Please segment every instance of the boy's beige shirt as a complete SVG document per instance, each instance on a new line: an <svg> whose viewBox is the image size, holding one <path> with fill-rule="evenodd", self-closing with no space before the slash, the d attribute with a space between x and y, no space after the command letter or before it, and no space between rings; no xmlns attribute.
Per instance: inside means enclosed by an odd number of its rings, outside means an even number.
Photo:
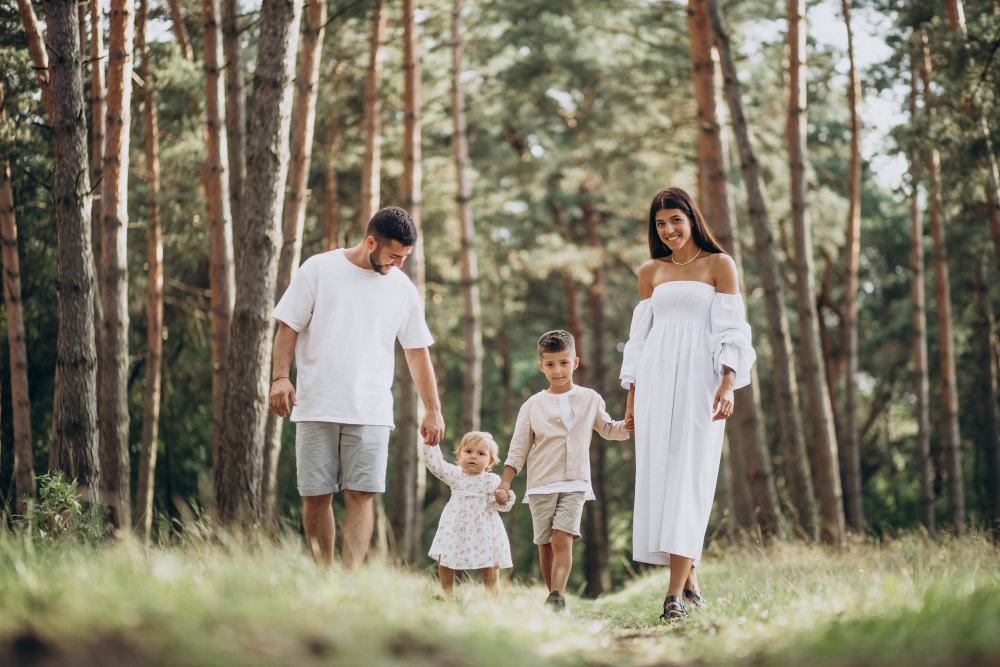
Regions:
<svg viewBox="0 0 1000 667"><path fill-rule="evenodd" d="M527 461L528 465L527 489L531 489L551 482L569 480L591 480L589 451L593 430L607 440L626 440L630 438L623 421L613 421L606 411L605 400L591 388L579 387L568 397L576 419L573 429L568 431L559 414L559 396L544 390L530 397L521 407L505 463L519 473Z"/></svg>

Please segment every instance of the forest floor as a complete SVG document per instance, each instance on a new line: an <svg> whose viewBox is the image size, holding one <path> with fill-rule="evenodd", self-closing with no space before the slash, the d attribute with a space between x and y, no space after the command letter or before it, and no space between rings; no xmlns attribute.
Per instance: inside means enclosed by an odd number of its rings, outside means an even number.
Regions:
<svg viewBox="0 0 1000 667"><path fill-rule="evenodd" d="M429 665L468 666L723 664L929 665L1000 666L1000 552L977 537L931 543L913 535L890 541L851 544L843 553L799 545L779 545L763 551L751 546L709 551L699 573L708 605L683 623L668 628L656 620L668 577L665 569L639 577L619 591L595 601L570 598L570 613L556 616L541 610L546 591L540 586L506 585L499 603L486 602L480 583L460 584L455 605L430 600L437 582L429 575L369 566L352 579L320 574L293 538L274 546L240 546L194 541L168 548L146 549L134 542L102 547L59 546L43 548L0 534L0 665L319 665Z"/></svg>

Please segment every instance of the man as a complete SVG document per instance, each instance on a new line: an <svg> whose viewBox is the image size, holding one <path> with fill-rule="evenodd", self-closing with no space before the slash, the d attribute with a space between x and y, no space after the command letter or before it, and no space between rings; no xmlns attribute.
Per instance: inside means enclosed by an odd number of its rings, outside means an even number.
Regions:
<svg viewBox="0 0 1000 667"><path fill-rule="evenodd" d="M416 227L407 212L394 206L378 211L368 223L364 239L356 247L317 254L303 263L272 315L280 323L273 348L273 370L269 406L280 418L288 415L292 403L291 418L296 424L297 484L304 501L303 525L313 558L325 568L332 567L335 527L331 501L334 493L344 491L345 507L342 562L345 571L353 572L364 559L373 531L373 494L385 492L389 437L393 424L394 345L397 337L403 347L407 364L427 412L419 430L426 444L439 444L445 427L428 347L434 342L426 324L416 288L400 269L418 237ZM297 366L297 390L288 379L293 350Z"/></svg>

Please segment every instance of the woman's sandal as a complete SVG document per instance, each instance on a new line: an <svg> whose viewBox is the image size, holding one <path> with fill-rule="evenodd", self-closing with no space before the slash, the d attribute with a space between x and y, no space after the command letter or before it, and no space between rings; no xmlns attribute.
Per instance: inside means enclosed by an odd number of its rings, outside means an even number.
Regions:
<svg viewBox="0 0 1000 667"><path fill-rule="evenodd" d="M681 621L688 616L688 612L683 603L682 599L676 596L669 596L664 600L663 607L663 613L659 619L669 623L673 623Z"/></svg>
<svg viewBox="0 0 1000 667"><path fill-rule="evenodd" d="M684 589L683 594L687 601L692 605L700 608L704 606L704 602L701 596L697 593L692 590L688 589Z"/></svg>

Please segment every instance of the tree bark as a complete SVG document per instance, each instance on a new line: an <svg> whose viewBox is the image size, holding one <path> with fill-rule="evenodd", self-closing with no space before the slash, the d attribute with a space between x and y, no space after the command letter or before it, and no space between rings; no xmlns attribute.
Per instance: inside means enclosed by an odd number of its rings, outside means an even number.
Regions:
<svg viewBox="0 0 1000 667"><path fill-rule="evenodd" d="M331 111L328 129L328 148L325 169L325 228L324 245L329 251L340 247L339 237L340 231L340 204L338 187L337 159L340 149L340 127L339 110L335 109ZM334 86L330 98L334 102L336 89Z"/></svg>
<svg viewBox="0 0 1000 667"><path fill-rule="evenodd" d="M375 0L371 21L371 30L369 44L369 63L366 74L363 119L365 138L365 150L363 162L361 182L361 196L357 217L357 224L363 232L372 215L378 210L380 199L381 153L380 141L382 132L380 94L382 74L382 54L387 23L387 11L384 0Z"/></svg>
<svg viewBox="0 0 1000 667"><path fill-rule="evenodd" d="M244 205L244 221L236 238L236 300L232 319L225 406L225 416L214 473L217 516L223 524L250 526L261 521L260 487L268 375L271 349L270 316L274 303L278 253L277 242L289 156L289 135L292 100L292 86L302 4L288 0L264 0L261 12L261 28L254 79L254 98L248 144L247 177Z"/></svg>
<svg viewBox="0 0 1000 667"><path fill-rule="evenodd" d="M452 46L453 50L452 77L452 115L454 130L452 141L456 169L457 191L456 197L462 245L460 250L464 312L465 363L463 381L462 432L479 430L481 413L483 352L481 326L481 310L478 285L478 271L475 247L475 232L471 208L471 188L468 170L468 150L466 128L465 101L461 73L464 45L462 31L462 11L465 0L455 0L452 17Z"/></svg>
<svg viewBox="0 0 1000 667"><path fill-rule="evenodd" d="M844 497L847 523L854 532L862 535L865 521L863 508L860 457L861 445L858 428L857 384L858 364L858 293L861 215L861 168L860 143L861 127L858 106L861 96L860 81L855 61L850 0L840 0L847 30L847 43L850 66L848 98L850 107L851 151L847 191L849 207L845 247L846 271L843 316L841 328L845 370L845 405L842 448Z"/></svg>
<svg viewBox="0 0 1000 667"><path fill-rule="evenodd" d="M393 492L390 523L395 538L397 559L403 563L416 563L420 556L420 535L424 485L424 467L419 458L418 426L420 419L420 403L413 383L408 371L403 371L400 386L400 416L396 447ZM405 268L416 286L423 305L425 291L425 262L421 229L422 181L420 66L418 46L418 32L414 14L417 6L416 0L402 0L404 103L403 174L401 191L403 206L410 214L418 230L418 240ZM401 354L397 356L397 366L405 367L405 358Z"/></svg>
<svg viewBox="0 0 1000 667"><path fill-rule="evenodd" d="M183 58L189 62L194 62L193 52L179 4L179 0L168 0L169 11L174 28L174 32Z"/></svg>
<svg viewBox="0 0 1000 667"><path fill-rule="evenodd" d="M950 292L950 282L943 214L943 204L940 186L940 156L937 148L932 148L926 158L926 170L928 178L928 200L935 283L935 296L938 321L942 401L943 447L947 477L949 516L953 532L959 536L964 532L965 520L964 483L962 472L957 386ZM926 112L932 122L936 116L935 99L930 86L931 64L926 33L921 32L922 44L921 73Z"/></svg>
<svg viewBox="0 0 1000 667"><path fill-rule="evenodd" d="M1000 197L998 197L997 190L990 184L985 185L986 201L988 210L991 234L998 267L1000 267Z"/></svg>
<svg viewBox="0 0 1000 667"><path fill-rule="evenodd" d="M946 12L949 25L949 30L953 33L961 31L964 35L966 31L966 25L962 0L945 0Z"/></svg>
<svg viewBox="0 0 1000 667"><path fill-rule="evenodd" d="M586 347L583 331L578 300L579 291L576 281L568 270L562 272L567 324L570 334L574 337L576 348L576 356L581 360L575 374L575 382L583 386L587 386L587 378ZM549 202L549 206L552 216L553 224L567 246L574 247L574 241L565 220L565 211L561 204L553 198Z"/></svg>
<svg viewBox="0 0 1000 667"><path fill-rule="evenodd" d="M590 449L591 480L596 499L587 504L584 515L584 568L586 584L584 593L587 597L596 598L610 590L610 583L607 502L609 493L605 467L606 459L606 444L598 439ZM587 301L591 330L590 378L591 387L601 395L605 395L607 370L604 352L605 345L604 310L606 285L603 262L599 260L593 268L593 279L587 295ZM598 253L602 253L603 246L600 235L601 215L594 200L594 183L586 182L580 186L581 205L587 244Z"/></svg>
<svg viewBox="0 0 1000 667"><path fill-rule="evenodd" d="M795 524L802 535L808 539L818 539L818 532L813 485L799 411L798 389L792 362L792 347L785 305L784 290L773 243L760 168L752 144L739 82L717 0L706 0L720 58L725 95L730 112L741 163L741 168L748 196L749 214L755 237L755 247L764 294L767 319L771 324L766 331L771 345L779 424Z"/></svg>
<svg viewBox="0 0 1000 667"><path fill-rule="evenodd" d="M91 253L91 228L87 213L90 185L87 161L87 143L76 3L68 0L46 0L47 43L54 54L48 69L53 109L51 120L54 158L52 197L57 233L57 291L59 324L56 367L56 393L50 468L63 470L69 478L78 480L78 494L84 502L99 502L100 470L96 400L96 358L93 311L95 286L94 268Z"/></svg>
<svg viewBox="0 0 1000 667"><path fill-rule="evenodd" d="M787 135L791 181L793 233L795 246L796 300L800 334L800 346L814 456L815 480L820 502L821 533L824 543L838 545L842 543L844 530L844 513L836 438L828 389L820 346L815 297L813 258L810 223L806 208L805 160L806 129L804 121L807 112L804 63L806 39L805 28L805 0L788 0L789 91Z"/></svg>
<svg viewBox="0 0 1000 667"><path fill-rule="evenodd" d="M225 111L228 154L230 211L233 223L238 228L243 218L243 209L242 205L246 175L246 157L245 153L246 133L246 107L243 56L238 23L239 11L239 0L222 0L223 24L223 45L225 60Z"/></svg>
<svg viewBox="0 0 1000 667"><path fill-rule="evenodd" d="M53 111L48 58L45 41L43 40L40 28L30 0L17 0L18 10L25 32L26 38L38 81L45 110L51 122L53 118Z"/></svg>
<svg viewBox="0 0 1000 667"><path fill-rule="evenodd" d="M91 88L90 92L91 112L91 137L90 178L96 190L103 177L106 130L106 99L105 60L102 56L103 48L103 25L101 5L97 0L89 0L91 23L90 56L91 64ZM97 285L101 285L101 265L103 205L101 196L94 196L91 205L91 218L94 273ZM103 348L103 306L99 288L95 292L94 315L95 346L98 351ZM102 365L99 357L97 372L98 387L102 385Z"/></svg>
<svg viewBox="0 0 1000 667"><path fill-rule="evenodd" d="M993 340L994 322L989 293L985 257L981 254L977 259L974 281L977 297L979 314L978 331L982 388L981 397L984 415L984 431L982 441L982 451L987 474L987 494L990 531L995 542L1000 540L1000 444L998 440L997 395L994 374L994 349Z"/></svg>
<svg viewBox="0 0 1000 667"><path fill-rule="evenodd" d="M220 77L220 67L223 63L219 0L203 0L204 40L204 65L206 80L206 151L207 165L204 173L210 244L210 323L212 342L213 452L213 466L219 464L219 451L226 414L225 405L234 298L233 237L228 176L228 151L223 87Z"/></svg>
<svg viewBox="0 0 1000 667"><path fill-rule="evenodd" d="M280 300L300 263L308 181L313 143L318 77L326 19L326 0L309 0L305 11L306 21L293 110L291 160L282 216L283 240L279 257L275 301ZM280 455L283 420L268 410L266 419L261 489L265 521L271 521L276 500L278 459ZM272 337L277 327L272 326Z"/></svg>
<svg viewBox="0 0 1000 667"><path fill-rule="evenodd" d="M934 490L934 472L932 463L930 441L929 382L924 266L924 232L918 189L920 178L919 155L912 148L908 153L911 188L910 198L911 246L910 258L911 272L911 302L914 337L914 371L918 433L917 438L917 457L920 474L920 503L922 524L931 538L935 535ZM915 121L917 114L917 82L918 74L916 33L911 44L911 86L909 100L911 123Z"/></svg>
<svg viewBox="0 0 1000 667"><path fill-rule="evenodd" d="M27 356L21 292L17 229L11 183L11 175L8 157L4 155L0 167L0 241L2 250L4 289L10 360L15 494L15 500L21 512L20 499L25 496L35 498L34 464L31 431ZM6 122L6 114L0 109L0 123ZM3 98L2 84L0 86L0 104Z"/></svg>
<svg viewBox="0 0 1000 667"><path fill-rule="evenodd" d="M717 238L738 267L740 294L746 294L738 229L732 192L728 180L729 164L717 111L722 102L717 56L713 51L713 41L708 9L704 0L691 0L688 5L688 20L692 76L698 112L699 195L704 213L716 230ZM731 476L735 493L741 496L738 505L738 522L741 528L752 531L757 523L764 538L785 539L769 450L765 435L756 365L751 370L751 385L738 392L733 415L727 428L730 447ZM741 510L743 490L747 485L741 480L749 480L753 516L747 518Z"/></svg>
<svg viewBox="0 0 1000 667"><path fill-rule="evenodd" d="M137 53L141 54L141 78L144 83L143 92L145 172L148 194L146 205L148 274L146 311L147 323L147 350L142 433L136 498L139 516L136 521L141 536L148 540L151 534L160 407L163 330L163 249L158 202L160 179L158 122L154 88L154 76L150 70L149 53L146 37L148 0L140 0L137 21Z"/></svg>
<svg viewBox="0 0 1000 667"><path fill-rule="evenodd" d="M134 15L132 0L111 0L108 63L107 129L102 186L103 208L101 270L103 315L103 344L99 352L102 369L99 391L100 439L103 501L108 505L111 523L118 530L131 529L131 512L128 392L128 276L127 255L129 140L133 62L132 58Z"/></svg>

